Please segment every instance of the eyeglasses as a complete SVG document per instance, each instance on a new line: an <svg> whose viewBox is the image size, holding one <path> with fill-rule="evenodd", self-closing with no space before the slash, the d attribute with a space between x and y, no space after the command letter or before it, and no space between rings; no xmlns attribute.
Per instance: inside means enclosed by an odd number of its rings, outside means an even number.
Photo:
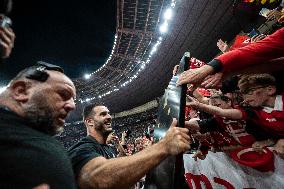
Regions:
<svg viewBox="0 0 284 189"><path fill-rule="evenodd" d="M268 86L260 86L258 87L254 87L248 88L244 90L240 91L242 95L252 95L254 91L256 91L258 89L264 88Z"/></svg>
<svg viewBox="0 0 284 189"><path fill-rule="evenodd" d="M45 70L51 70L58 71L62 73L64 73L63 69L61 67L51 64L41 61L39 61L35 67L30 69L26 74L26 78L39 81L44 82L48 79L49 75Z"/></svg>

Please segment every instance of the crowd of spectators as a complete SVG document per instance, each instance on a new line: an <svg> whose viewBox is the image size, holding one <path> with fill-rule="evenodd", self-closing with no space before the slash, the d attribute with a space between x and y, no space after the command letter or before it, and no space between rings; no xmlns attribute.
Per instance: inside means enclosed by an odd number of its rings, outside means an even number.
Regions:
<svg viewBox="0 0 284 189"><path fill-rule="evenodd" d="M86 129L84 123L81 121L77 121L79 122L71 123L69 124L64 126L64 131L55 137L63 144L66 149L67 149L76 143L82 138L85 136L86 136Z"/></svg>
<svg viewBox="0 0 284 189"><path fill-rule="evenodd" d="M281 7L262 15L269 20L275 20L278 26L261 33L255 28L249 33L236 36L235 40L231 46L221 40L217 41L217 46L223 54L213 60L207 65L184 72L179 79L178 84L190 84L186 110L186 127L189 128L192 137L199 145L194 157L202 160L206 158L208 151L214 151L231 152L246 147L251 148L261 154L264 147L271 147L280 157L284 157L283 131L283 119L284 115L283 106L283 87L282 82L284 48L283 47L283 21L280 13ZM210 94L205 97L200 93L200 87L207 88ZM264 65L264 70L260 65ZM213 72L208 70L212 68ZM253 67L254 64L259 66ZM279 63L280 67L276 66ZM277 69L273 68L275 65Z"/></svg>

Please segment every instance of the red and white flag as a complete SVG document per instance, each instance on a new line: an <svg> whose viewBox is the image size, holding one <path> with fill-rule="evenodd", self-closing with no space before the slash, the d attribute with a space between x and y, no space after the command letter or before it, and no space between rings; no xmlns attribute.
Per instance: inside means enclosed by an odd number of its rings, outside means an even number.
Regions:
<svg viewBox="0 0 284 189"><path fill-rule="evenodd" d="M278 189L284 189L284 160L274 154L273 160L274 162L274 170L270 171L263 172L251 167L245 166L240 164L231 158L231 156L225 153L221 152L209 152L205 160L199 160L195 161L192 157L192 154L184 154L183 158L184 158L185 175L190 189L196 189L271 189L269 188Z"/></svg>

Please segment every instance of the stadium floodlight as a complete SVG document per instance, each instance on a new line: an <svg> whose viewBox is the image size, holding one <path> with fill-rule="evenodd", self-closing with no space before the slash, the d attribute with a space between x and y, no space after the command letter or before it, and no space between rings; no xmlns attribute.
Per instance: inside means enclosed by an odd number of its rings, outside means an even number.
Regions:
<svg viewBox="0 0 284 189"><path fill-rule="evenodd" d="M166 33L168 29L168 23L166 22L164 22L160 27L159 29L161 33Z"/></svg>
<svg viewBox="0 0 284 189"><path fill-rule="evenodd" d="M89 79L91 76L91 74L85 74L84 77L85 79Z"/></svg>
<svg viewBox="0 0 284 189"><path fill-rule="evenodd" d="M157 47L155 46L154 45L151 51L149 56L153 55L154 53L155 51L156 53Z"/></svg>
<svg viewBox="0 0 284 189"><path fill-rule="evenodd" d="M120 83L118 87L115 86L113 90L110 90L105 93L98 94L96 94L100 96L89 98L85 100L80 99L82 103L87 102L85 101L93 100L97 98L102 98L116 91L119 91L121 87L122 88L126 86L130 83L135 79L136 79L141 71L146 68L146 66L150 63L151 59L155 53L158 49L163 40L163 34L165 34L168 30L169 22L171 21L174 14L174 10L177 2L177 0L171 0L171 2L165 10L163 14L163 22L161 22L159 27L160 35L157 40L152 47L152 49L147 49L148 55L147 59L143 61L139 59L138 60L136 59L137 63L141 65L139 67L138 65L138 69L134 75L130 76L127 77L128 80L123 82L124 83ZM114 43L112 47L111 53L106 61L100 68L93 72L89 74L85 74L84 77L86 80L91 78L92 75L102 71L106 66L112 59L114 55L117 44L119 36L119 35L115 34L114 39ZM133 64L126 69L130 71L136 70L133 68L136 68L137 64ZM125 74L121 73L118 75L121 77ZM152 41L151 44L153 44ZM107 85L106 83L105 86Z"/></svg>
<svg viewBox="0 0 284 189"><path fill-rule="evenodd" d="M164 15L164 19L169 20L172 18L173 13L172 8L168 8L165 12Z"/></svg>

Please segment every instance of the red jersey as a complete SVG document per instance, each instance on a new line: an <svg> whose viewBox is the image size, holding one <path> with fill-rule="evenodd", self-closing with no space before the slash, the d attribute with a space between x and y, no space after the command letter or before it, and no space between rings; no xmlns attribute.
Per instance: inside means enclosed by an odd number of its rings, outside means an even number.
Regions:
<svg viewBox="0 0 284 189"><path fill-rule="evenodd" d="M239 144L243 146L248 146L252 145L253 142L255 142L255 138L251 135L246 132L245 130L246 122L243 120L232 120L221 117L215 117L206 120L202 120L198 121L198 123L200 127L200 132L202 133L206 132L210 132L210 133L214 140L213 145L215 147L219 146L224 146L235 145Z"/></svg>
<svg viewBox="0 0 284 189"><path fill-rule="evenodd" d="M206 63L193 57L191 58L189 64L190 62L190 69L193 69L201 67L204 65L206 65Z"/></svg>
<svg viewBox="0 0 284 189"><path fill-rule="evenodd" d="M186 106L185 109L185 119L187 122L190 118L189 113L190 113L190 109L192 109L188 106Z"/></svg>
<svg viewBox="0 0 284 189"><path fill-rule="evenodd" d="M245 36L237 35L235 40L233 44L229 49L229 51L230 51L246 46L250 44L250 38L247 36Z"/></svg>
<svg viewBox="0 0 284 189"><path fill-rule="evenodd" d="M216 119L220 127L221 127L242 146L248 146L252 145L255 141L255 139L252 135L247 133L245 130L246 125L246 121L242 120L233 120L221 117L216 117Z"/></svg>
<svg viewBox="0 0 284 189"><path fill-rule="evenodd" d="M268 36L262 40L255 43L252 43L244 47L233 50L226 53L214 59L221 61L222 65L223 71L228 72L233 71L237 71L252 65L263 63L269 61L273 59L279 58L284 56L284 28L281 28L271 35Z"/></svg>
<svg viewBox="0 0 284 189"><path fill-rule="evenodd" d="M241 109L239 110L241 110L243 115L243 119L249 119L255 123L257 125L261 127L267 132L277 137L284 137L284 107L283 103L284 97L284 92L282 95L278 95L276 96L274 108L265 107L259 108L253 108L255 109L250 108L246 109L247 108Z"/></svg>
<svg viewBox="0 0 284 189"><path fill-rule="evenodd" d="M202 141L200 141L199 150L201 150L203 154L207 154L209 149L213 148L218 151L222 149L222 147L227 146L238 145L239 143L235 140L227 133L223 131L214 131L206 134L206 139Z"/></svg>

